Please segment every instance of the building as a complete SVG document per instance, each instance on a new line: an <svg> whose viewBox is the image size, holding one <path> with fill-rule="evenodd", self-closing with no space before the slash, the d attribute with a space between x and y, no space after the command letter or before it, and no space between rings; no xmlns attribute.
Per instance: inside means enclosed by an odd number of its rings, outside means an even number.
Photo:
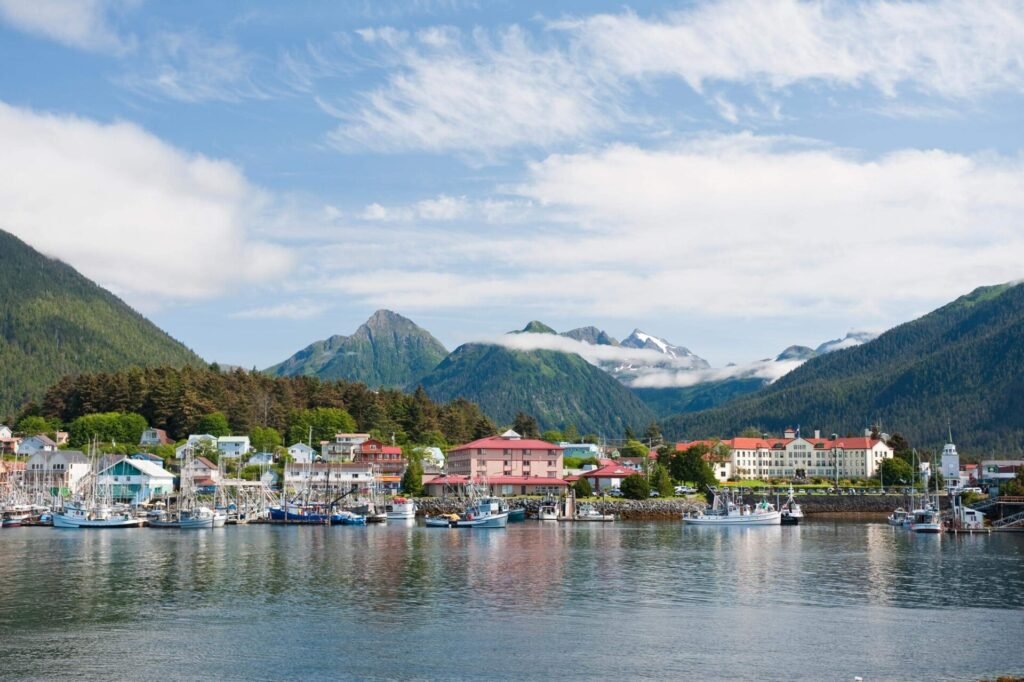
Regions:
<svg viewBox="0 0 1024 682"><path fill-rule="evenodd" d="M77 492L79 482L91 471L90 461L82 452L69 450L38 450L27 459L24 474L24 484L32 490L49 491L66 496L72 495Z"/></svg>
<svg viewBox="0 0 1024 682"><path fill-rule="evenodd" d="M160 457L150 453L146 453L136 453L132 455L130 459L146 461L156 464L162 468L164 465L164 460Z"/></svg>
<svg viewBox="0 0 1024 682"><path fill-rule="evenodd" d="M154 428L150 428L145 430L140 438L139 446L154 446L168 444L173 444L174 441L170 439L165 430Z"/></svg>
<svg viewBox="0 0 1024 682"><path fill-rule="evenodd" d="M370 434L366 433L336 433L333 440L321 443L321 454L324 461L343 462L349 462L353 461L357 450L361 444L370 439Z"/></svg>
<svg viewBox="0 0 1024 682"><path fill-rule="evenodd" d="M422 453L422 462L425 472L428 468L432 468L443 471L446 465L444 454L440 447L426 446L416 448L416 451Z"/></svg>
<svg viewBox="0 0 1024 682"><path fill-rule="evenodd" d="M720 442L729 449L728 458L721 458L714 462L717 480L723 480L735 476L741 479L791 478L795 477L854 478L871 478L876 476L882 461L893 457L893 449L880 439L874 439L868 434L862 437L837 437L821 438L818 431L813 438L803 438L788 430L783 438L762 438L738 437ZM718 441L694 441L677 443L676 450L682 451L699 444L714 446Z"/></svg>
<svg viewBox="0 0 1024 682"><path fill-rule="evenodd" d="M488 479L500 476L514 476L552 479L561 477L563 462L562 447L539 439L524 439L516 432L510 430L501 435L480 439L460 446L450 451L447 458L448 474Z"/></svg>
<svg viewBox="0 0 1024 682"><path fill-rule="evenodd" d="M359 463L373 464L382 476L401 476L404 472L407 465L407 461L404 456L401 447L395 446L389 446L376 439L370 438L359 445L355 452L353 461Z"/></svg>
<svg viewBox="0 0 1024 682"><path fill-rule="evenodd" d="M136 505L148 502L154 497L174 493L174 476L161 467L150 461L125 458L103 469L97 476L97 485L107 487L114 502L124 502Z"/></svg>
<svg viewBox="0 0 1024 682"><path fill-rule="evenodd" d="M175 453L177 459L182 459L186 449L191 449L193 452L200 451L207 448L216 450L218 441L217 437L207 434L190 434L185 443L176 448Z"/></svg>
<svg viewBox="0 0 1024 682"><path fill-rule="evenodd" d="M0 424L0 439L9 439L13 437L13 433L10 427L4 424Z"/></svg>
<svg viewBox="0 0 1024 682"><path fill-rule="evenodd" d="M485 484L490 494L503 496L522 495L557 496L565 492L569 483L563 479L532 476L497 476L488 478ZM449 475L436 477L424 483L426 494L436 497L446 497L450 494L458 494L460 490L466 486L469 481L468 477L455 475Z"/></svg>
<svg viewBox="0 0 1024 682"><path fill-rule="evenodd" d="M639 473L636 469L630 466L616 463L612 463L584 471L580 476L588 481L593 491L598 492L607 491L620 488L623 481L628 477Z"/></svg>
<svg viewBox="0 0 1024 682"><path fill-rule="evenodd" d="M947 490L953 490L962 487L960 480L960 459L954 444L949 443L944 446L941 457L941 471Z"/></svg>
<svg viewBox="0 0 1024 682"><path fill-rule="evenodd" d="M251 449L250 440L248 436L225 436L217 439L217 448L221 457L236 459L248 454Z"/></svg>
<svg viewBox="0 0 1024 682"><path fill-rule="evenodd" d="M268 466L273 464L274 458L273 453L267 452L262 452L258 453L255 453L248 458L247 465L252 466Z"/></svg>
<svg viewBox="0 0 1024 682"><path fill-rule="evenodd" d="M217 465L207 458L199 455L191 460L191 465L183 467L181 473L182 478L188 477L196 487L207 487L218 484L221 479L220 471Z"/></svg>
<svg viewBox="0 0 1024 682"><path fill-rule="evenodd" d="M980 482L998 484L1015 478L1018 470L1024 465L1024 460L983 460L980 464Z"/></svg>
<svg viewBox="0 0 1024 682"><path fill-rule="evenodd" d="M578 458L582 459L591 458L600 459L603 455L599 446L591 443L578 443L560 442L559 445L563 450L563 457L568 458Z"/></svg>
<svg viewBox="0 0 1024 682"><path fill-rule="evenodd" d="M309 463L318 457L318 451L302 442L291 445L287 450L288 454L292 462L297 463Z"/></svg>
<svg viewBox="0 0 1024 682"><path fill-rule="evenodd" d="M52 452L58 449L57 443L44 434L40 434L25 438L17 445L17 454L30 456L39 452Z"/></svg>
<svg viewBox="0 0 1024 682"><path fill-rule="evenodd" d="M18 446L22 439L14 436L10 428L5 425L0 425L0 455L7 454L15 454L18 450Z"/></svg>
<svg viewBox="0 0 1024 682"><path fill-rule="evenodd" d="M340 494L355 490L356 494L368 494L375 483L372 465L364 463L334 462L318 462L309 464L287 463L284 472L284 484L286 489L297 491L307 490L322 491L334 491Z"/></svg>
<svg viewBox="0 0 1024 682"><path fill-rule="evenodd" d="M0 459L0 486L4 486L14 483L20 484L24 478L24 473L26 466L26 462L22 461L7 461Z"/></svg>

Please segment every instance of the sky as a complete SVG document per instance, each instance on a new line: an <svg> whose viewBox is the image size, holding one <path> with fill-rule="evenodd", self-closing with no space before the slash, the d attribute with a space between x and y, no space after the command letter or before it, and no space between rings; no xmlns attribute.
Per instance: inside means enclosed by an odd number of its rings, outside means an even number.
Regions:
<svg viewBox="0 0 1024 682"><path fill-rule="evenodd" d="M447 0L223 3L132 0L0 0L0 226L111 290L209 361L264 368L318 339L351 332L380 307L413 318L450 348L541 320L560 331L592 324L621 339L636 327L687 347L717 367L773 356L792 343L813 346L856 329L880 331L919 316L978 286L1018 280L1024 272L1024 2L727 0L712 2L553 2Z"/></svg>

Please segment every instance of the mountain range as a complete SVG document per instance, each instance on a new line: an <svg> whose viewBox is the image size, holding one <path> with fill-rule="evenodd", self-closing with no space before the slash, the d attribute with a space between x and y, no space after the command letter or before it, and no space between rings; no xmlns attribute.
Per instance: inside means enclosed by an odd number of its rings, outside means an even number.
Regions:
<svg viewBox="0 0 1024 682"><path fill-rule="evenodd" d="M130 367L205 365L201 358L157 327L114 295L94 283L63 262L44 256L11 234L0 230L0 417L11 416L28 401L40 399L48 387L63 376L87 372L114 371Z"/></svg>
<svg viewBox="0 0 1024 682"><path fill-rule="evenodd" d="M829 432L854 433L879 420L884 428L898 431L914 443L940 447L950 426L961 450L976 449L1019 456L1024 450L1024 284L1007 284L980 288L920 318L896 327L869 342L815 357L767 387L710 410L676 416L661 422L665 435L676 438L702 438L713 435L730 436L749 426L772 433L796 424Z"/></svg>

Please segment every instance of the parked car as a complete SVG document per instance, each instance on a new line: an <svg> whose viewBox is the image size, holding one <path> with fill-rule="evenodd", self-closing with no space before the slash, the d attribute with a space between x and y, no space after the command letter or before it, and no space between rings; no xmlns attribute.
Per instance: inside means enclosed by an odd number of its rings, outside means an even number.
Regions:
<svg viewBox="0 0 1024 682"><path fill-rule="evenodd" d="M660 493L656 490L651 490L649 494L649 497L660 497Z"/></svg>
<svg viewBox="0 0 1024 682"><path fill-rule="evenodd" d="M613 488L607 492L608 495L614 497L620 497L623 495L622 494L621 490L617 488Z"/></svg>

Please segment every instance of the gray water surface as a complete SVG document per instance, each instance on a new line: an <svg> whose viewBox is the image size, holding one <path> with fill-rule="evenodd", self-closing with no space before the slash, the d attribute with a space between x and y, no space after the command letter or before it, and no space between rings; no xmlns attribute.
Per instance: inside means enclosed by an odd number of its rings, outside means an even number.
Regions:
<svg viewBox="0 0 1024 682"><path fill-rule="evenodd" d="M1009 673L1024 674L1024 535L926 536L861 521L810 521L799 527L697 528L674 523L563 524L528 522L493 531L436 529L419 526L345 527L232 527L208 531L3 529L0 533L0 677L15 679L291 679L582 679L877 680L971 680Z"/></svg>

